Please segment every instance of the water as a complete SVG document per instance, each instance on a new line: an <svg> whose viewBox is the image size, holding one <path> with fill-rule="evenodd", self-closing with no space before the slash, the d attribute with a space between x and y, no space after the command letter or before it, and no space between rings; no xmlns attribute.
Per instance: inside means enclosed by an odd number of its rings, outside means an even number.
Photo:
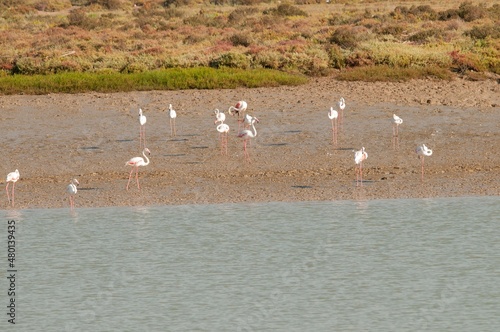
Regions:
<svg viewBox="0 0 500 332"><path fill-rule="evenodd" d="M16 220L16 330L21 331L426 331L494 331L500 326L500 229L500 197L478 197L472 198L246 204L79 209L73 214L68 209L0 211L4 223L2 239L3 257L7 255L7 220ZM7 277L0 282L3 313L0 328L11 327L7 322Z"/></svg>

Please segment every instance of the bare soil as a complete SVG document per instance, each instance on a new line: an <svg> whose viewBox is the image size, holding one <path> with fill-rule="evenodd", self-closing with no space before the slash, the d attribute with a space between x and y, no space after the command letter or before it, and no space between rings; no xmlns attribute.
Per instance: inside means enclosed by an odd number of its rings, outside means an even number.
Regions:
<svg viewBox="0 0 500 332"><path fill-rule="evenodd" d="M381 83L339 82L329 78L318 78L303 86L249 89L162 91L105 94L93 93L68 95L56 94L37 96L17 95L0 97L0 129L2 134L3 174L19 169L22 178L16 183L15 209L69 207L66 187L74 177L81 181L75 203L77 207L285 201L313 201L500 195L500 85L494 80L475 82L456 79L450 82L422 80L405 83ZM225 111L239 100L246 100L249 106L247 112L259 118L257 137L249 145L250 162L244 161L242 140L237 137L237 117L226 116L230 128L228 156L221 155L219 137L214 124L216 108ZM138 108L146 114L146 143L151 152L149 165L139 169L140 191L132 177L129 191L125 190L130 170L124 163L131 158L140 155ZM343 96L347 103L336 147L332 143L331 123L326 113ZM356 186L354 152L364 146L369 156L363 165L364 186ZM433 155L425 158L425 175L421 182L421 164L414 149L423 142L433 151ZM172 104L177 113L177 136L171 137L167 104ZM394 113L403 118L397 147L394 141L391 120ZM5 191L1 209L11 209Z"/></svg>

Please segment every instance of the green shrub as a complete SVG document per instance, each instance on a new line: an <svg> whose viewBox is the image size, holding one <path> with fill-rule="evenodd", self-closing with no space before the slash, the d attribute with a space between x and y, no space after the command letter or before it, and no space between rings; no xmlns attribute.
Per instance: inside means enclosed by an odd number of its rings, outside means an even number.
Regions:
<svg viewBox="0 0 500 332"><path fill-rule="evenodd" d="M217 68L226 67L233 68L246 69L250 68L250 60L245 55L236 53L225 53L209 62L209 66L213 68Z"/></svg>
<svg viewBox="0 0 500 332"><path fill-rule="evenodd" d="M353 49L358 46L359 42L367 39L367 32L366 28L362 27L342 27L336 29L330 37L329 42L337 45L345 49Z"/></svg>
<svg viewBox="0 0 500 332"><path fill-rule="evenodd" d="M409 8L405 6L397 6L389 15L395 19L404 19L408 20L409 19L413 21L418 20L423 21L432 20L436 20L438 17L438 13L428 5L423 5L417 6L413 5Z"/></svg>
<svg viewBox="0 0 500 332"><path fill-rule="evenodd" d="M382 27L375 29L375 32L379 34L385 35L400 36L404 31L404 30L403 26L399 25L387 25L389 26Z"/></svg>
<svg viewBox="0 0 500 332"><path fill-rule="evenodd" d="M494 38L500 38L500 26L498 25L483 25L481 26L475 26L471 29L464 32L464 35L468 36L474 39L486 39L487 37Z"/></svg>
<svg viewBox="0 0 500 332"><path fill-rule="evenodd" d="M252 40L250 36L246 34L241 33L237 33L229 37L230 42L234 45L232 46L240 46L249 47L252 42Z"/></svg>
<svg viewBox="0 0 500 332"><path fill-rule="evenodd" d="M469 22L480 19L485 17L487 12L485 7L481 5L482 6L478 6L474 5L470 2L464 2L460 4L458 11L459 16L460 16L464 21Z"/></svg>
<svg viewBox="0 0 500 332"><path fill-rule="evenodd" d="M420 31L412 35L408 38L408 40L413 42L423 44L428 42L431 40L436 39L440 39L443 37L443 33L441 29L430 29L426 30Z"/></svg>
<svg viewBox="0 0 500 332"><path fill-rule="evenodd" d="M308 16L308 14L304 11L297 7L289 4L279 4L278 7L271 9L264 10L263 14L270 14L280 16Z"/></svg>
<svg viewBox="0 0 500 332"><path fill-rule="evenodd" d="M356 81L375 82L379 81L386 82L401 82L418 79L432 78L442 80L452 80L451 72L443 68L430 66L424 67L401 68L385 66L369 66L367 67L362 67L352 68L341 72L335 77L339 80L348 81Z"/></svg>
<svg viewBox="0 0 500 332"><path fill-rule="evenodd" d="M457 72L461 74L465 74L469 70L480 72L484 69L479 60L474 54L466 53L468 54L461 53L457 49L449 53L452 60L452 69Z"/></svg>

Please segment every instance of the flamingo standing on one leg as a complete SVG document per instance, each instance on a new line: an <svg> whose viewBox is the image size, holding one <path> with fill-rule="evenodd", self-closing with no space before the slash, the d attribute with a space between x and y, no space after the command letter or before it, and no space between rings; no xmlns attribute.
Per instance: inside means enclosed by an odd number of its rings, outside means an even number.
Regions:
<svg viewBox="0 0 500 332"><path fill-rule="evenodd" d="M392 119L393 125L393 146L394 148L398 148L399 146L399 142L398 129L399 125L403 123L403 122L402 118L401 118L395 114L393 114L393 121Z"/></svg>
<svg viewBox="0 0 500 332"><path fill-rule="evenodd" d="M173 109L171 104L169 104L169 113L171 132L171 136L176 136L176 133L175 120L177 116L176 111Z"/></svg>
<svg viewBox="0 0 500 332"><path fill-rule="evenodd" d="M331 107L329 113L328 111L328 116L331 121L332 125L332 141L335 146L337 143L337 124L338 112Z"/></svg>
<svg viewBox="0 0 500 332"><path fill-rule="evenodd" d="M73 211L74 207L74 198L77 192L77 186L79 185L79 181L77 179L73 179L69 185L67 186L66 190L69 195L70 207Z"/></svg>
<svg viewBox="0 0 500 332"><path fill-rule="evenodd" d="M133 166L133 167L130 173L126 189L128 190L129 188L129 184L131 179L132 173L135 168L136 174L136 180L138 188L140 191L140 187L138 177L138 170L139 166L146 166L151 162L145 154L146 152L150 155L150 151L148 148L144 148L144 149L142 153L145 159L146 159L146 163L142 157L135 157L126 162L125 166Z"/></svg>
<svg viewBox="0 0 500 332"><path fill-rule="evenodd" d="M139 113L140 131L140 148L141 148L146 146L145 135L145 125L147 120L145 115L143 115L143 113L142 109L139 109ZM144 142L144 144L141 143Z"/></svg>
<svg viewBox="0 0 500 332"><path fill-rule="evenodd" d="M219 133L221 144L221 154L224 154L224 149L225 151L225 155L227 155L228 135L229 130L229 126L223 122L216 127L216 129Z"/></svg>
<svg viewBox="0 0 500 332"><path fill-rule="evenodd" d="M418 156L421 160L421 181L423 181L424 171L424 157L427 156L431 156L433 152L432 150L428 148L424 143L416 148L416 152Z"/></svg>
<svg viewBox="0 0 500 332"><path fill-rule="evenodd" d="M252 129L253 130L247 129L246 129L242 131L238 134L238 137L243 138L244 146L244 155L246 160L249 161L250 161L249 155L247 149L247 141L257 136L257 132L255 127L254 125L255 121L252 121L251 125Z"/></svg>
<svg viewBox="0 0 500 332"><path fill-rule="evenodd" d="M368 155L363 146L360 150L355 152L355 164L360 166L359 167L359 168L360 169L356 168L356 186L358 186L358 181L359 181L361 186L363 186L362 173L362 165L363 161L367 159ZM358 176L359 173L359 178Z"/></svg>
<svg viewBox="0 0 500 332"><path fill-rule="evenodd" d="M17 169L13 172L8 173L6 180L7 184L6 186L6 190L9 202L11 201L12 205L12 207L14 207L14 203L15 187L15 183L19 180L20 176L18 169ZM9 196L9 193L8 188L11 181L12 183L12 202Z"/></svg>
<svg viewBox="0 0 500 332"><path fill-rule="evenodd" d="M341 97L338 102L338 106L340 110L339 118L338 122L339 121L340 126L342 126L343 120L343 112L346 106L345 101L346 100L342 97Z"/></svg>
<svg viewBox="0 0 500 332"><path fill-rule="evenodd" d="M237 114L238 118L238 131L240 128L240 121L239 116L240 118L240 113L242 113L246 111L247 107L248 106L246 102L241 100L242 101L238 101L235 106L230 106L228 110L228 113L233 116L235 115L233 113Z"/></svg>

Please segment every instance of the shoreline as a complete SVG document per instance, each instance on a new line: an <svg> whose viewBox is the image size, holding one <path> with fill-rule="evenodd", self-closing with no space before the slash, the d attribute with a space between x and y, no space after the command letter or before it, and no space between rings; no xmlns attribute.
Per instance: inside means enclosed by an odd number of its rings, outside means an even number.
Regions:
<svg viewBox="0 0 500 332"><path fill-rule="evenodd" d="M473 82L459 79L449 82L427 80L399 83L338 82L327 77L311 79L306 85L293 87L217 90L154 91L125 93L28 96L24 95L0 97L2 148L5 154L4 175L18 168L22 176L16 184L16 209L47 208L69 208L68 196L64 190L73 177L80 181L75 207L140 206L251 202L357 200L375 199L481 196L500 196L500 139L498 129L500 117L500 84L494 81ZM220 154L218 137L213 122L215 108L225 111L239 100L247 100L249 107L247 112L259 118L257 138L249 144L251 163L244 162L242 141L236 137L237 118L226 115L230 130L227 157ZM131 168L123 165L132 157L140 156L138 108L143 108L146 118L146 141L151 153L151 164L139 170L140 193L132 179L129 192L125 188ZM337 147L331 143L331 124L326 112L343 96L347 105ZM359 150L364 145L369 156L363 165L364 187L355 187L354 150ZM434 150L433 155L425 159L424 182L420 182L420 163L414 151L422 142ZM399 129L399 147L395 149L392 140L392 113L404 119ZM177 112L177 137L171 137L167 108L170 103ZM4 189L2 209L10 210Z"/></svg>

